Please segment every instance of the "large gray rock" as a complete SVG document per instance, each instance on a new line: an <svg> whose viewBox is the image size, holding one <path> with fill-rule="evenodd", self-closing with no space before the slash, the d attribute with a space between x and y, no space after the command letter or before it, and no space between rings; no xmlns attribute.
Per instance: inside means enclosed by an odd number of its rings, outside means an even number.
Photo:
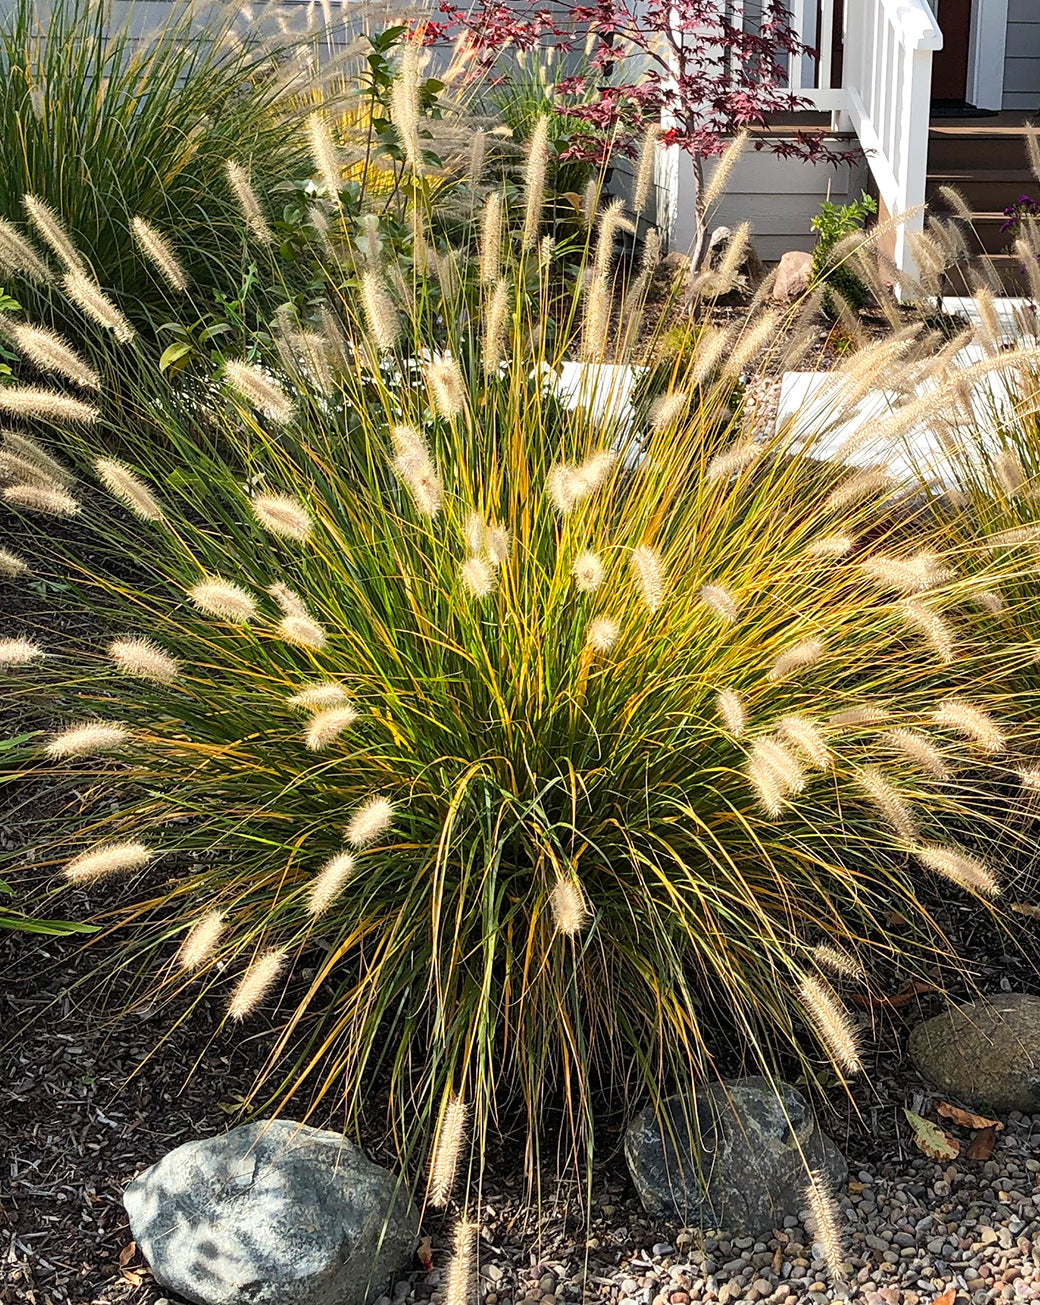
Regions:
<svg viewBox="0 0 1040 1305"><path fill-rule="evenodd" d="M189 1142L170 1152L131 1182L124 1196L132 1233L159 1284L198 1305L365 1305L416 1249L419 1220L412 1199L393 1174L371 1162L343 1135L277 1119L248 1124L217 1137Z"/></svg>
<svg viewBox="0 0 1040 1305"><path fill-rule="evenodd" d="M1001 994L949 1010L916 1026L909 1037L908 1052L919 1071L946 1093L997 1112L1016 1110L1029 1114L1040 1114L1040 997L1023 994Z"/></svg>
<svg viewBox="0 0 1040 1305"><path fill-rule="evenodd" d="M633 1121L625 1137L625 1157L642 1204L649 1213L692 1225L719 1228L738 1235L758 1235L782 1226L784 1216L804 1209L809 1169L819 1171L835 1187L844 1181L848 1167L837 1147L819 1128L806 1099L793 1087L782 1084L780 1097L763 1077L750 1077L711 1084L697 1092L692 1112L676 1096L665 1100L659 1116L650 1106Z"/></svg>

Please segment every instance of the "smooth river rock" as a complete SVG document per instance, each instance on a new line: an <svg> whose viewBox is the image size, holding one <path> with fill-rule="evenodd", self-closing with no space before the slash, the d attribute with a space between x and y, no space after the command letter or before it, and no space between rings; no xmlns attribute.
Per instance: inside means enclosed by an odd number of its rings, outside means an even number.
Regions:
<svg viewBox="0 0 1040 1305"><path fill-rule="evenodd" d="M130 1183L124 1197L134 1239L160 1285L197 1305L366 1305L416 1250L419 1216L399 1178L373 1163L343 1135L276 1118L245 1125L220 1136L188 1142L167 1154Z"/></svg>
<svg viewBox="0 0 1040 1305"><path fill-rule="evenodd" d="M1027 1114L1040 1114L1040 996L1010 993L992 996L950 1010L913 1028L907 1045L911 1059L921 1074L947 1094L999 1113L1016 1109Z"/></svg>
<svg viewBox="0 0 1040 1305"><path fill-rule="evenodd" d="M749 1236L767 1233L804 1207L809 1170L819 1171L834 1187L843 1183L848 1169L838 1147L821 1131L805 1098L794 1087L780 1084L780 1097L764 1077L750 1077L711 1084L696 1093L694 1110L687 1114L680 1097L665 1100L659 1116L650 1106L633 1121L625 1137L625 1158L644 1208L652 1215Z"/></svg>

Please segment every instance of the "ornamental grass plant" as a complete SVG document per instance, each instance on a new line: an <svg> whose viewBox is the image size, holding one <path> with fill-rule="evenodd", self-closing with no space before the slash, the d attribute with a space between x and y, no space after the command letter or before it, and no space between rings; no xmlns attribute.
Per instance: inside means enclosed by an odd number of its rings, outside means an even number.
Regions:
<svg viewBox="0 0 1040 1305"><path fill-rule="evenodd" d="M5 436L3 513L37 525L30 548L3 552L5 583L62 582L69 606L91 617L67 633L40 624L0 643L5 692L31 717L34 766L90 795L38 837L34 860L118 927L124 968L155 998L223 1005L228 1021L271 1034L269 1069L251 1104L268 1109L301 1088L315 1107L383 1123L414 1173L429 1161L429 1201L447 1203L466 1172L476 1182L491 1131L525 1139L531 1164L562 1137L590 1156L597 1122L738 1068L845 1081L867 1062L869 1037L844 994L877 995L896 975L951 981L958 965L942 926L948 901L995 913L1021 819L1017 771L1035 736L1032 699L1009 690L1009 675L1034 654L1017 636L995 638L985 599L1007 579L1004 558L964 544L923 494L881 466L845 467L766 421L745 401L747 376L797 357L814 303L779 312L757 303L740 325L707 329L647 386L629 388L626 366L653 354L640 326L649 266L624 276L615 255L625 215L608 203L567 268L541 230L544 168L535 154L517 204L489 197L476 252L436 244L415 207L413 239L431 250L425 265L381 261L375 241L330 252L327 297L302 317L289 305L271 325L275 348L170 381L140 336L80 366L97 372L99 388L75 386L72 366L24 376L0 397L19 432ZM917 375L914 333L865 347L843 368L821 441L873 376ZM1035 352L1010 352L992 368L1035 368Z"/></svg>
<svg viewBox="0 0 1040 1305"><path fill-rule="evenodd" d="M19 299L68 328L76 320L57 284L68 273L89 273L124 298L124 311L139 325L168 301L165 275L148 256L148 228L157 227L176 240L194 300L210 307L214 288L224 288L224 268L244 259L241 218L224 171L229 154L245 161L267 190L306 177L308 152L300 132L293 129L305 110L299 98L313 77L305 34L285 34L263 9L248 26L237 11L180 6L158 20L148 4L124 6L123 18L99 0L17 0L0 23L0 261L5 280L18 276ZM28 257L10 227L29 219L44 255Z"/></svg>

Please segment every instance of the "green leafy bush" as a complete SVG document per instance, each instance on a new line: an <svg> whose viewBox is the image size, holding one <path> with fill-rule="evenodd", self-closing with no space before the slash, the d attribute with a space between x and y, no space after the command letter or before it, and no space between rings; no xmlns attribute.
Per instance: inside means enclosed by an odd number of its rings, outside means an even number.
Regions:
<svg viewBox="0 0 1040 1305"><path fill-rule="evenodd" d="M405 277L368 249L340 266L321 319L274 323L272 353L166 385L141 339L127 342L96 396L18 399L38 439L7 441L25 476L4 491L5 506L45 524L34 556L4 561L13 584L25 568L66 581L98 633L14 638L0 646L8 694L39 717L41 766L87 785L100 801L36 848L37 859L104 909L118 875L138 901L123 911L127 968L160 994L219 998L233 1020L283 1019L269 1092L342 1093L348 1118L388 1100L391 1132L413 1162L439 1120L452 1138L471 1106L477 1150L520 1102L533 1148L554 1119L588 1143L596 1120L741 1063L815 1076L822 1061L844 1076L861 1068L860 1034L840 987L879 993L894 972L941 974L955 964L935 906L950 894L992 911L1015 823L1006 793L1026 731L1005 680L1017 653L995 640L977 602L1004 578L990 555L952 545L950 527L881 468L843 470L755 424L737 402L737 378L786 337L778 310L696 335L664 395L626 407L627 372L597 362L641 350L639 285L618 296L613 261L619 211L609 207L581 264L586 295L560 308L549 241L532 239L543 200L537 158L529 167L524 230L487 223L477 262L443 251L434 276ZM909 339L872 345L834 375L847 391L909 352ZM555 379L582 355L591 363L573 402ZM455 1173L441 1144L431 1199L446 1200ZM113 451L97 458L96 428Z"/></svg>
<svg viewBox="0 0 1040 1305"><path fill-rule="evenodd" d="M863 309L870 300L870 289L849 265L847 249L841 257L836 257L836 249L848 237L862 229L867 219L878 211L876 201L864 191L859 199L847 205L838 205L830 201L821 202L819 213L811 220L811 229L818 234L812 253L812 284L826 285L829 291L837 292L853 310ZM827 311L833 311L833 296L828 292L823 304Z"/></svg>

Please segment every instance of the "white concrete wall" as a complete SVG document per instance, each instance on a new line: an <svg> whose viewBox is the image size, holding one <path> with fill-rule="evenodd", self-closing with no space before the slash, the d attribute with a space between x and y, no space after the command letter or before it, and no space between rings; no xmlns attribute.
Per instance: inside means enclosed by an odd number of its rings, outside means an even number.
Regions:
<svg viewBox="0 0 1040 1305"><path fill-rule="evenodd" d="M1040 107L1040 0L1009 0L1007 39L1005 55L1003 109L1037 111Z"/></svg>
<svg viewBox="0 0 1040 1305"><path fill-rule="evenodd" d="M735 167L725 194L709 216L709 227L724 225L734 227L745 221L751 222L754 244L764 261L775 261L790 249L810 250L816 240L808 225L825 198L841 204L858 197L870 179L865 161L834 166L784 159L765 151L747 151ZM669 247L685 252L693 238L692 202L694 190L692 162L682 154L672 162L677 175L674 233Z"/></svg>

